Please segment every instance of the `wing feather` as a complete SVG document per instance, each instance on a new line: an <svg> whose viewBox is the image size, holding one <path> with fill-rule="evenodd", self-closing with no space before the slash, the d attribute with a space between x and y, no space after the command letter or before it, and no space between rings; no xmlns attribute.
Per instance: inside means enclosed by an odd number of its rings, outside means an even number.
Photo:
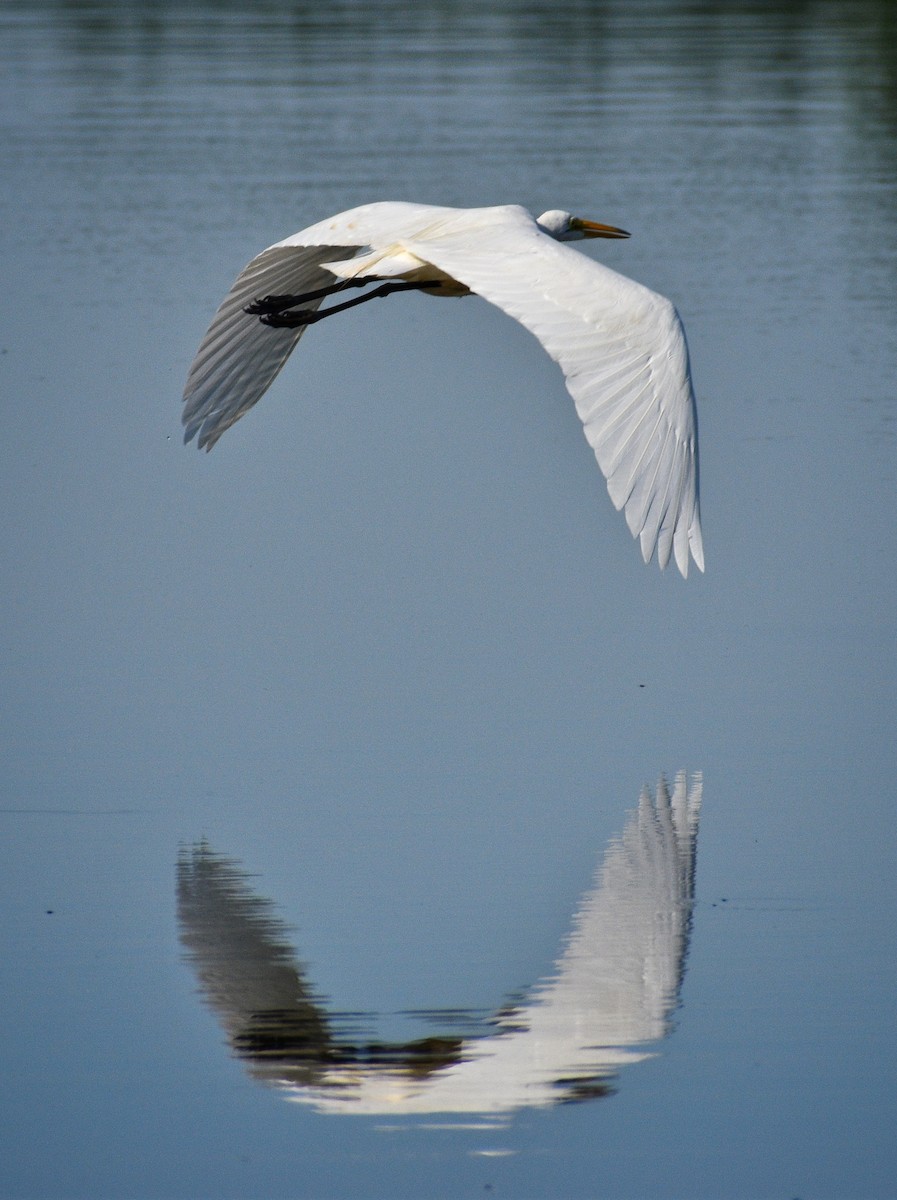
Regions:
<svg viewBox="0 0 897 1200"><path fill-rule="evenodd" d="M527 211L514 205L470 210L401 203L375 203L335 215L261 252L240 274L212 321L190 370L184 395L185 441L198 435L198 446L209 450L225 430L257 402L271 384L305 329L272 329L242 311L251 300L268 294L312 292L337 278L323 264L349 258L366 248L401 250L436 268L511 315L533 333L563 372L587 438L604 473L612 502L624 515L647 563L655 553L662 568L673 554L681 574L687 575L690 557L704 569L699 505L697 423L685 337L677 311L667 299L545 235Z"/></svg>
<svg viewBox="0 0 897 1200"><path fill-rule="evenodd" d="M704 570L698 494L697 422L685 337L678 314L669 300L545 235L525 210L509 206L481 211L484 218L472 227L446 221L428 235L402 241L405 248L448 274L519 321L534 334L562 370L588 440L605 475L612 503L624 511L630 530L639 540L646 563L656 551L662 567L673 550L680 572L686 576L690 557Z"/></svg>
<svg viewBox="0 0 897 1200"><path fill-rule="evenodd" d="M242 309L253 300L271 294L300 294L334 283L334 275L321 267L321 263L356 252L358 246L316 245L299 246L280 243L263 251L244 268L217 311L190 368L184 393L183 419L186 443L198 434L198 446L209 451L222 434L259 400L278 374L306 327L277 329L262 324L257 317L246 314ZM321 301L308 302L307 308L316 309Z"/></svg>

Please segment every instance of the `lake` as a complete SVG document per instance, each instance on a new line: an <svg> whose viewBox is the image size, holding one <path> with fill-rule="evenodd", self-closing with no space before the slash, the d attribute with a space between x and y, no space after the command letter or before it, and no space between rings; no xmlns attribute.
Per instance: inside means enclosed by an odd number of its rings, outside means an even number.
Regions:
<svg viewBox="0 0 897 1200"><path fill-rule="evenodd" d="M897 1195L895 854L897 478L897 16L889 2L723 3L344 0L336 5L7 0L0 11L0 237L7 284L0 353L3 410L0 873L2 891L0 1196L5 1198L672 1197L882 1200ZM374 200L560 208L630 230L630 240L588 243L583 251L675 300L687 331L698 404L706 574L647 566L610 500L558 370L526 331L483 300L396 295L311 329L268 394L207 456L181 444L180 392L198 342L239 269L264 247L333 213Z"/></svg>

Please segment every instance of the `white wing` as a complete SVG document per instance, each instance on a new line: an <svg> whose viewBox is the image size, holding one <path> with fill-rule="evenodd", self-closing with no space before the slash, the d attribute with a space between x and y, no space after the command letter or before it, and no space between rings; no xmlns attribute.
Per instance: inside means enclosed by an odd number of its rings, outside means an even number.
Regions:
<svg viewBox="0 0 897 1200"><path fill-rule="evenodd" d="M697 421L684 334L677 312L668 300L544 234L527 211L515 206L457 209L394 202L367 205L333 216L267 249L244 269L217 313L191 367L184 398L185 441L199 433L199 445L209 450L221 434L258 400L276 376L303 331L270 328L241 311L250 300L269 294L300 294L335 281L322 263L347 259L364 247L376 251L365 268L375 274L378 260L387 274L397 274L408 254L456 280L522 322L560 366L616 507L622 509L647 563L656 550L662 568L673 553L681 573L687 576L689 553L704 570L698 487Z"/></svg>
<svg viewBox="0 0 897 1200"><path fill-rule="evenodd" d="M684 334L677 312L670 301L542 233L531 216L521 208L512 206L478 210L476 223L449 222L423 236L401 241L405 248L445 272L525 325L559 365L606 480L613 505L624 510L631 533L639 539L646 563L656 550L662 568L673 552L681 574L687 575L689 552L703 571L703 554L698 495L697 421Z"/></svg>
<svg viewBox="0 0 897 1200"><path fill-rule="evenodd" d="M349 259L361 248L372 244L388 246L395 241L397 231L426 229L434 213L455 214L465 210L443 209L401 202L369 204L331 217L265 249L244 268L217 311L190 368L184 394L183 421L187 443L198 433L198 446L209 451L222 434L262 397L277 375L307 326L287 330L267 326L242 310L248 303L267 295L298 295L335 283L335 275L320 266L324 261ZM304 307L313 310L320 306L321 300L306 303Z"/></svg>
<svg viewBox="0 0 897 1200"><path fill-rule="evenodd" d="M221 435L260 399L275 378L307 326L289 330L269 327L242 311L252 300L274 294L300 294L334 283L334 275L320 268L320 263L348 253L343 246L287 246L280 243L263 251L246 266L221 304L199 348L189 372L184 394L183 424L187 443L198 433L198 446L209 451ZM321 300L306 303L308 309L316 309Z"/></svg>

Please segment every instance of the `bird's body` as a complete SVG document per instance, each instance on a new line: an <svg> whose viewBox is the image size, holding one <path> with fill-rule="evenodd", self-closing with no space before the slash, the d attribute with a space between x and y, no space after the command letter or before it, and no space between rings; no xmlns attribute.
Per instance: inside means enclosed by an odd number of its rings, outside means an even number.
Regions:
<svg viewBox="0 0 897 1200"><path fill-rule="evenodd" d="M669 300L563 244L584 237L625 237L624 232L552 210L537 220L519 206L462 209L382 201L332 216L266 249L246 266L219 308L193 362L184 393L185 441L198 435L198 446L207 449L264 394L309 323L391 291L419 288L437 296L480 295L528 327L560 367L617 508L622 509L647 563L656 549L662 568L672 555L685 576L690 556L704 570L698 494L697 424L685 338L677 312ZM369 283L379 284L375 291L318 312L323 298Z"/></svg>

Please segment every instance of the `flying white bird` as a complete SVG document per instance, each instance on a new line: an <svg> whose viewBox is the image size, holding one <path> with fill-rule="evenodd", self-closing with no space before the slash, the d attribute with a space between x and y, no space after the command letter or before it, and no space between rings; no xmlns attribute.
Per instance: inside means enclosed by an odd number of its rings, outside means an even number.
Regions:
<svg viewBox="0 0 897 1200"><path fill-rule="evenodd" d="M207 449L265 393L308 325L362 303L397 291L419 289L436 296L480 295L525 325L560 366L616 508L624 510L629 529L639 540L645 563L656 553L663 568L672 554L682 575L687 576L689 554L704 569L699 507L697 423L685 335L671 301L562 244L586 238L630 236L622 230L551 209L536 220L520 206L462 209L383 201L334 215L264 250L243 269L214 317L190 369L184 395L185 442L198 435L198 447ZM325 297L374 283L367 293L318 311Z"/></svg>

